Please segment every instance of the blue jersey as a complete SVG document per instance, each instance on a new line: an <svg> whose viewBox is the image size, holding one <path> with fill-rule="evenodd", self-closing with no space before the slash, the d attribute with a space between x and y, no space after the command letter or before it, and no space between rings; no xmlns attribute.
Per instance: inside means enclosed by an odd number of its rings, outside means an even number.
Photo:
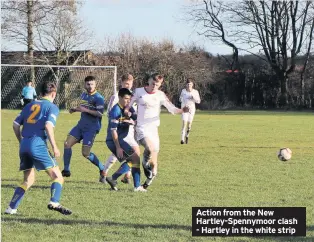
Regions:
<svg viewBox="0 0 314 242"><path fill-rule="evenodd" d="M134 128L129 126L132 125L124 120L136 120L136 113L132 106L129 111L132 113L131 117L126 116L124 113L124 108L123 108L117 103L118 104L114 105L109 113L109 118L106 141L111 141L113 140L111 130L117 130L118 135L118 139L120 140L128 136L131 127L132 129Z"/></svg>
<svg viewBox="0 0 314 242"><path fill-rule="evenodd" d="M22 96L26 99L34 99L37 95L34 87L30 86L25 86L22 91Z"/></svg>
<svg viewBox="0 0 314 242"><path fill-rule="evenodd" d="M102 115L104 111L104 104L105 102L103 96L96 91L95 92L91 94L86 93L86 92L82 93L81 98L81 103L80 105L90 110L96 111L100 114ZM78 126L84 130L92 130L99 131L101 128L101 123L102 117L95 116L84 112L81 112L81 117L78 123Z"/></svg>
<svg viewBox="0 0 314 242"><path fill-rule="evenodd" d="M59 114L59 108L53 103L46 99L36 100L31 103L27 104L19 115L15 120L14 123L18 125L23 125L22 132L22 137L26 138L33 137L41 137L45 139L48 137L45 130L45 126L47 122L51 123L54 127L56 125L56 121Z"/></svg>

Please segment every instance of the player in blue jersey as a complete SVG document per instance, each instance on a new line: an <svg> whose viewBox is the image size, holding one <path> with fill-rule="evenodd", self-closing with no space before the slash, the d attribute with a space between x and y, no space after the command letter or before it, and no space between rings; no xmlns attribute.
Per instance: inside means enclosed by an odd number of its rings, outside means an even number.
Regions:
<svg viewBox="0 0 314 242"><path fill-rule="evenodd" d="M72 146L79 142L83 139L82 146L82 155L86 158L92 163L99 168L100 176L99 182L105 182L105 176L104 167L102 163L98 160L97 156L93 153L91 151L95 137L99 132L101 128L101 123L102 117L104 110L104 100L103 96L96 91L96 78L93 76L87 76L85 79L85 86L86 92L83 92L81 96L81 103L78 107L70 109L70 113L77 112L81 112L81 117L77 125L70 131L68 136L64 144L64 154L63 158L64 162L64 169L61 174L65 177L71 177L70 166L70 162L72 154Z"/></svg>
<svg viewBox="0 0 314 242"><path fill-rule="evenodd" d="M116 186L117 184L117 179L122 175L128 172L130 168L128 162L131 161L132 165L132 174L134 182L134 191L146 192L146 190L141 186L140 181L140 151L139 146L134 137L134 126L136 118L135 111L132 106L129 110L128 116L124 114L124 109L130 102L132 93L129 89L125 88L121 88L118 93L119 101L118 103L114 105L109 113L109 121L108 125L106 142L107 146L118 159L121 162L125 161L117 171L110 177L106 177L106 180L113 190L118 190Z"/></svg>
<svg viewBox="0 0 314 242"><path fill-rule="evenodd" d="M126 88L130 90L132 90L134 78L133 77L131 74L124 74L121 79L121 88ZM116 156L113 154L111 154L104 164L106 176L108 174L109 170L114 164L117 160ZM109 101L107 108L107 115L109 118L109 114L113 106L119 102L118 92L117 94L112 95ZM128 184L130 183L131 172L131 168L130 171L125 174L125 175L121 180L121 182Z"/></svg>
<svg viewBox="0 0 314 242"><path fill-rule="evenodd" d="M43 99L34 101L26 106L15 120L13 124L13 130L20 144L19 157L20 155L20 170L24 172L24 181L20 186L16 188L12 199L8 207L5 212L7 214L15 214L20 203L26 192L33 184L35 180L35 168L38 170L45 170L52 180L51 189L51 198L47 208L59 212L65 215L70 215L72 212L68 209L64 207L59 203L64 180L55 159L55 157L60 157L60 152L56 144L54 136L54 128L59 111L58 107L52 103L56 96L57 89L55 84L49 82L43 84L41 92ZM50 153L47 146L47 138L49 141L54 153L54 158ZM22 132L19 128L23 125Z"/></svg>
<svg viewBox="0 0 314 242"><path fill-rule="evenodd" d="M24 107L29 103L33 101L33 100L37 98L36 90L35 89L32 85L32 81L28 80L26 83L26 84L22 91L22 96L21 103L23 107Z"/></svg>

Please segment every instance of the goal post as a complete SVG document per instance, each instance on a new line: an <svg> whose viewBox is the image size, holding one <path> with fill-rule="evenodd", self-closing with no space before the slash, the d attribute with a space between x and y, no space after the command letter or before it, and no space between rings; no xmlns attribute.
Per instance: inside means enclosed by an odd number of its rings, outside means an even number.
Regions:
<svg viewBox="0 0 314 242"><path fill-rule="evenodd" d="M35 71L35 78L32 82L39 96L41 84L46 81L51 81L57 84L58 90L56 98L54 102L61 109L68 109L78 105L80 96L84 90L84 81L85 77L91 75L96 77L97 83L97 91L104 96L106 103L107 104L111 96L117 92L117 66L73 66L51 65L25 65L1 64L1 108L12 109L20 108L20 99L22 99L22 90L27 80L30 80L30 75L32 67Z"/></svg>

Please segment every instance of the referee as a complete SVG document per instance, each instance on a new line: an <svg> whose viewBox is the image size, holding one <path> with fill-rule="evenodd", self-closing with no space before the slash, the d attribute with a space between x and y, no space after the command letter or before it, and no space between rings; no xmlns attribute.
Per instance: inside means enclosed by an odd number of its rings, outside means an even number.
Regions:
<svg viewBox="0 0 314 242"><path fill-rule="evenodd" d="M25 86L22 91L22 97L23 99L21 101L22 106L24 107L29 103L33 101L33 100L37 98L37 95L34 87L32 87L32 81L27 81Z"/></svg>

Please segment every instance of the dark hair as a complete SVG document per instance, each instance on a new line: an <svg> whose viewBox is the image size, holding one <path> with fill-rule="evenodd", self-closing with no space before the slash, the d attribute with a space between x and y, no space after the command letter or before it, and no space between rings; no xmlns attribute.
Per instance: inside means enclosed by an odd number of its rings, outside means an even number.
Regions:
<svg viewBox="0 0 314 242"><path fill-rule="evenodd" d="M27 84L28 83L32 83L32 81L31 80L27 80L26 83Z"/></svg>
<svg viewBox="0 0 314 242"><path fill-rule="evenodd" d="M41 92L42 96L44 96L53 92L57 92L57 87L55 83L51 82L47 82L43 83L43 84L41 88Z"/></svg>
<svg viewBox="0 0 314 242"><path fill-rule="evenodd" d="M146 73L145 72L143 79L144 85L148 85L149 77L150 79L150 74Z"/></svg>
<svg viewBox="0 0 314 242"><path fill-rule="evenodd" d="M160 81L158 80L164 79L164 77L158 73L155 73L151 75L150 78L151 78L155 81Z"/></svg>
<svg viewBox="0 0 314 242"><path fill-rule="evenodd" d="M130 79L132 76L132 78L134 77L130 74L128 73L123 75L122 74L121 81L123 82Z"/></svg>
<svg viewBox="0 0 314 242"><path fill-rule="evenodd" d="M87 82L91 81L95 81L96 80L95 76L87 76L84 81Z"/></svg>
<svg viewBox="0 0 314 242"><path fill-rule="evenodd" d="M194 79L192 78L187 78L186 83L193 83L194 85Z"/></svg>
<svg viewBox="0 0 314 242"><path fill-rule="evenodd" d="M121 88L118 93L119 98L120 97L125 97L123 96L128 95L132 96L132 93L129 89L125 88Z"/></svg>

